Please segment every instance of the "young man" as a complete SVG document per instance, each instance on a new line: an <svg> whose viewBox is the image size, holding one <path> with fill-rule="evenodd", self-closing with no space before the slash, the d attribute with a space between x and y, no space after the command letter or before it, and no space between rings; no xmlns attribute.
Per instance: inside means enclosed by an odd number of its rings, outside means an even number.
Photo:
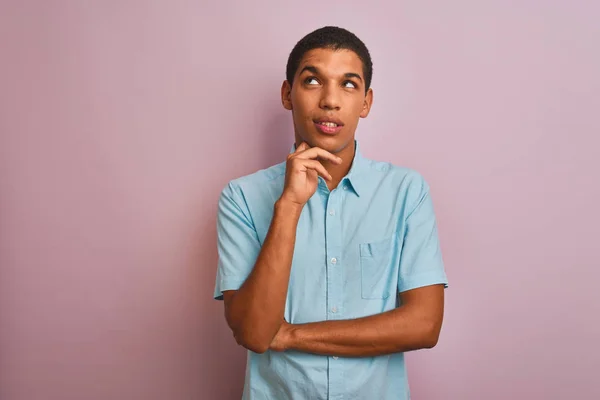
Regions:
<svg viewBox="0 0 600 400"><path fill-rule="evenodd" d="M226 319L237 342L249 350L243 399L263 400L352 399L385 400L410 398L403 352L435 346L441 329L446 279L440 251L434 213L428 185L418 173L409 169L366 159L361 155L355 134L359 118L367 118L373 101L371 58L365 45L353 34L341 28L325 27L311 33L298 42L289 57L286 77L281 92L283 106L292 112L296 141L285 162L232 181L221 193L218 215L218 242L219 262L214 298L224 300Z"/></svg>

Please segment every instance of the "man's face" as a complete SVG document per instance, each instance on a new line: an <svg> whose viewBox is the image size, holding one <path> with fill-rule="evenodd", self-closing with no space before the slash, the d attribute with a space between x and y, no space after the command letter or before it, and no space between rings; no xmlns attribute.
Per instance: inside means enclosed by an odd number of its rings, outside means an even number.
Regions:
<svg viewBox="0 0 600 400"><path fill-rule="evenodd" d="M365 91L365 86L362 62L355 52L347 50L313 49L305 54L300 63L291 88L287 80L282 85L282 101L285 108L292 111L297 144L305 140L312 148L316 146L337 154L354 141L355 132L359 119L368 116L372 102L372 90Z"/></svg>

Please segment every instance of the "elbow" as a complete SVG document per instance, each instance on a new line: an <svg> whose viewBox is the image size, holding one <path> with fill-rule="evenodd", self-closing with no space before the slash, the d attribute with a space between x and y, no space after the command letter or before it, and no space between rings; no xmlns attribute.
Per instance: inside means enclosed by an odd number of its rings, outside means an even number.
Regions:
<svg viewBox="0 0 600 400"><path fill-rule="evenodd" d="M256 325L243 320L235 320L230 317L226 319L234 337L237 344L251 351L259 354L263 354L270 348L272 337L270 339L267 332L261 331L256 328Z"/></svg>
<svg viewBox="0 0 600 400"><path fill-rule="evenodd" d="M423 348L429 349L434 348L437 344L439 340L440 332L440 327L436 324L432 324L425 329L422 336L423 340Z"/></svg>
<svg viewBox="0 0 600 400"><path fill-rule="evenodd" d="M269 345L265 345L265 343L255 342L249 342L244 345L242 345L242 346L251 351L258 354L262 354L266 352L269 348Z"/></svg>
<svg viewBox="0 0 600 400"><path fill-rule="evenodd" d="M423 344L423 348L430 349L434 348L437 345L438 341L439 338L436 336L431 336L427 337Z"/></svg>
<svg viewBox="0 0 600 400"><path fill-rule="evenodd" d="M270 345L270 341L262 339L256 335L251 335L240 333L234 333L234 337L238 345L239 345L255 353L259 354L263 354L269 349Z"/></svg>

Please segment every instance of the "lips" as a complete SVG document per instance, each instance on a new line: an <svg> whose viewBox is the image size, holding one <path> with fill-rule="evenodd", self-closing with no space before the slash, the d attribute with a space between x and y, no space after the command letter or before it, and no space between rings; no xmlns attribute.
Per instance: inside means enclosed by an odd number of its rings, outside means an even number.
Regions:
<svg viewBox="0 0 600 400"><path fill-rule="evenodd" d="M329 127L333 127L342 126L344 125L342 121L334 117L323 117L325 118L320 118L313 121L317 124L320 124Z"/></svg>
<svg viewBox="0 0 600 400"><path fill-rule="evenodd" d="M334 128L338 126L339 125L333 122L316 122L319 124L330 128Z"/></svg>
<svg viewBox="0 0 600 400"><path fill-rule="evenodd" d="M318 121L314 123L317 130L324 134L329 135L334 135L336 134L342 129L343 125L338 124L338 123L330 121Z"/></svg>
<svg viewBox="0 0 600 400"><path fill-rule="evenodd" d="M337 134L342 128L344 124L339 119L330 117L322 118L313 121L317 130L324 134L331 135Z"/></svg>

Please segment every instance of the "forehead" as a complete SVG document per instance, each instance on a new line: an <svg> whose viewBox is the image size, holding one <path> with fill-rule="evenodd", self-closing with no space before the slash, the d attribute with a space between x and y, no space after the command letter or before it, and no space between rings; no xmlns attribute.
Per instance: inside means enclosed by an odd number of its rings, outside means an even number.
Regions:
<svg viewBox="0 0 600 400"><path fill-rule="evenodd" d="M297 72L298 74L306 65L315 66L323 75L342 75L348 73L355 73L363 76L362 72L362 62L356 53L350 50L342 49L338 50L324 49L312 49L304 54L300 62Z"/></svg>

